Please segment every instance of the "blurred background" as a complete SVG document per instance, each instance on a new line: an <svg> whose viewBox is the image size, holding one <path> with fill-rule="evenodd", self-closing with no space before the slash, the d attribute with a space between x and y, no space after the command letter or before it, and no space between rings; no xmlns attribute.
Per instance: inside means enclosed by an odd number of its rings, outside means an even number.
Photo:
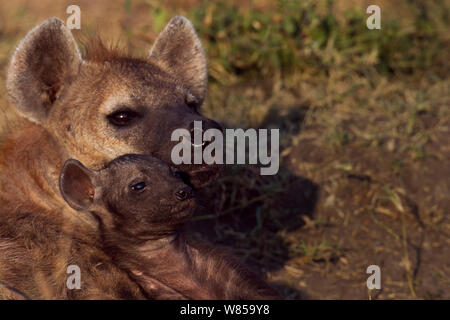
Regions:
<svg viewBox="0 0 450 320"><path fill-rule="evenodd" d="M103 1L1 0L0 8L0 141L7 131L16 129L17 117L7 101L5 78L9 58L18 42L34 26L52 15L67 20L66 6L77 4L81 9L81 30L72 30L78 40L97 34L139 55L146 55L157 35L173 15L184 15L191 19L205 47L209 61L209 93L202 112L229 128L280 128L281 168L276 176L259 176L259 168L252 166L227 166L225 173L216 183L201 192L199 209L188 231L191 237L210 242L229 250L255 269L288 299L450 299L450 160L449 1L386 0L382 1L330 0L260 0L220 1L182 0L168 1L132 0ZM366 268L373 264L381 266L382 289L369 291L366 286ZM381 30L368 30L366 9L371 3L381 7Z"/></svg>

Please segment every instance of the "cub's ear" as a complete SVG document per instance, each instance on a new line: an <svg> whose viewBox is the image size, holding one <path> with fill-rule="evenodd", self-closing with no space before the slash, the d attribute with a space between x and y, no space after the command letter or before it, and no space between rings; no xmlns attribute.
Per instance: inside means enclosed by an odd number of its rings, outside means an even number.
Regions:
<svg viewBox="0 0 450 320"><path fill-rule="evenodd" d="M79 66L82 60L76 43L70 31L61 20L54 18L49 18L29 32L16 49L9 66L6 85L11 101L22 115L35 122L40 123L46 116L63 88L78 71Z"/></svg>
<svg viewBox="0 0 450 320"><path fill-rule="evenodd" d="M60 174L59 181L60 192L67 203L76 210L86 210L92 205L95 193L95 187L93 182L97 173L98 172L86 168L79 160L69 159L64 164Z"/></svg>
<svg viewBox="0 0 450 320"><path fill-rule="evenodd" d="M196 98L200 105L205 97L207 86L207 65L204 50L191 22L183 16L178 16L171 19L165 28L159 35L150 52L150 57L158 60L169 73L182 83Z"/></svg>

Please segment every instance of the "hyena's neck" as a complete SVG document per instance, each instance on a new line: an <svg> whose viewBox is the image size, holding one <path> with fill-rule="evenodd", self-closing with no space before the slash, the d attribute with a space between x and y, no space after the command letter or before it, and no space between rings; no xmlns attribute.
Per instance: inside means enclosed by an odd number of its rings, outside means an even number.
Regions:
<svg viewBox="0 0 450 320"><path fill-rule="evenodd" d="M277 294L261 280L251 272L244 268L232 258L222 254L213 248L203 244L191 244L181 235L164 245L156 249L143 247L135 248L135 254L134 259L126 259L129 261L134 260L133 264L126 267L133 277L150 297L158 299L266 299L277 298Z"/></svg>
<svg viewBox="0 0 450 320"><path fill-rule="evenodd" d="M140 285L150 298L157 299L192 299L196 300L207 299L279 299L278 294L256 275L232 258L205 244L193 244L188 241L181 235L157 249L142 247L135 249L134 259L126 259L135 262L127 268L135 280Z"/></svg>
<svg viewBox="0 0 450 320"><path fill-rule="evenodd" d="M60 194L58 181L61 168L64 162L69 156L64 148L59 145L46 130L39 125L31 123L17 133L10 134L3 143L0 158L0 186L1 198L13 205L16 203L27 207L34 208L35 213L54 211L55 215L59 215L56 221L62 219L64 215L70 216L70 221L77 214L65 202ZM93 218L88 224L94 224ZM82 220L90 219L82 216Z"/></svg>
<svg viewBox="0 0 450 320"><path fill-rule="evenodd" d="M205 287L201 277L197 276L195 257L190 247L183 236L176 235L161 239L149 241L144 244L130 246L120 254L115 255L116 261L125 269L126 269L135 280L144 290L149 298L154 299L218 299Z"/></svg>
<svg viewBox="0 0 450 320"><path fill-rule="evenodd" d="M22 202L30 200L36 204L47 209L53 209L58 202L58 171L61 167L64 152L44 129L38 125L31 123L17 133L11 133L3 143L2 148L1 161L2 191L14 190L11 193L12 199L19 198Z"/></svg>

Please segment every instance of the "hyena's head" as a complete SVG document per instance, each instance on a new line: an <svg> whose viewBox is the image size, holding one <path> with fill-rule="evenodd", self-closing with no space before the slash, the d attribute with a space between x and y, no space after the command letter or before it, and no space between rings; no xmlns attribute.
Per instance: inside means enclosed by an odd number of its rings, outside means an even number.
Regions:
<svg viewBox="0 0 450 320"><path fill-rule="evenodd" d="M121 55L117 50L106 49L100 42L92 42L84 59L80 54L76 43L70 31L60 19L50 18L32 30L22 41L13 55L8 72L7 89L10 97L19 112L30 120L45 127L66 150L69 156L78 159L90 168L99 168L114 158L127 153L150 154L171 164L171 149L178 141L171 142L171 134L176 129L181 128L193 131L193 121L202 121L202 129L221 128L217 123L199 114L199 109L205 97L207 85L207 71L205 53L191 23L183 17L174 17L158 37L147 57L139 59ZM178 168L187 174L191 183L197 187L205 185L214 179L220 170L218 165L182 165Z"/></svg>
<svg viewBox="0 0 450 320"><path fill-rule="evenodd" d="M195 209L195 198L194 193L168 165L156 158L146 155L137 155L127 154L114 159L103 168L99 170L88 169L78 160L70 159L66 161L60 173L59 184L61 194L67 203L76 210L91 212L100 220L106 237L110 237L109 241L122 239L123 237L115 237L117 233L134 242L163 238L174 234L185 224L189 221Z"/></svg>

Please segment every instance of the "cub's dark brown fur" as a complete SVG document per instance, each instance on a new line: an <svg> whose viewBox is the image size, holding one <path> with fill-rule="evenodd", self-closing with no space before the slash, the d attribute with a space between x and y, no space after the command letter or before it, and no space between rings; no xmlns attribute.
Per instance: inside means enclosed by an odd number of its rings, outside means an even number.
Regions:
<svg viewBox="0 0 450 320"><path fill-rule="evenodd" d="M117 265L128 271L131 275L144 289L149 298L160 299L265 299L278 298L277 294L265 283L231 257L203 244L190 244L178 231L191 217L195 208L195 201L192 190L165 164L156 158L138 155L125 155L114 160L100 171L89 170L76 160L68 160L62 170L60 180L61 193L66 201L77 210L88 211L99 220L105 248Z"/></svg>

